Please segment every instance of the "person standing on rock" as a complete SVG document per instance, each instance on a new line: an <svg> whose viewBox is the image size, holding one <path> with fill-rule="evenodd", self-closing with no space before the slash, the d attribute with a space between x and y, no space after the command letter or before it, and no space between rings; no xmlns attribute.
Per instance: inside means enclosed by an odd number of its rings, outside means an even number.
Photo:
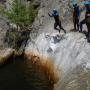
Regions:
<svg viewBox="0 0 90 90"><path fill-rule="evenodd" d="M82 30L82 24L86 24L88 31L87 36L89 43L90 41L90 1L89 0L85 0L85 1L81 3L84 4L85 9L86 7L85 19L80 22L81 32Z"/></svg>
<svg viewBox="0 0 90 90"><path fill-rule="evenodd" d="M51 14L49 12L48 14L50 17L54 17L55 21L54 25L54 29L58 30L60 34L60 30L61 28L64 32L65 34L66 32L66 30L62 27L61 22L61 20L59 18L59 12L55 9L54 8ZM60 29L57 28L58 25Z"/></svg>
<svg viewBox="0 0 90 90"><path fill-rule="evenodd" d="M79 21L80 13L79 6L77 4L73 4L73 10L74 8L73 13L73 18L74 30L78 31L77 30L79 31Z"/></svg>
<svg viewBox="0 0 90 90"><path fill-rule="evenodd" d="M83 0L85 1L81 2L80 8L81 10L85 8L86 8L85 19L83 19L80 23L80 32L82 32L83 26L83 24L87 24L86 23L87 12L89 11L89 7L88 6L90 3L90 1L88 0Z"/></svg>

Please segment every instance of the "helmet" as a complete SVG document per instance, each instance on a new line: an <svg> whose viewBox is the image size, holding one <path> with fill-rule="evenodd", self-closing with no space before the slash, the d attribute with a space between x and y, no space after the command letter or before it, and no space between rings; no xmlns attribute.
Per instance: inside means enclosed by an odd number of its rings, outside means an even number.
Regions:
<svg viewBox="0 0 90 90"><path fill-rule="evenodd" d="M73 7L77 7L77 4L73 4Z"/></svg>
<svg viewBox="0 0 90 90"><path fill-rule="evenodd" d="M85 5L90 4L90 1L86 0L80 3L83 4Z"/></svg>
<svg viewBox="0 0 90 90"><path fill-rule="evenodd" d="M56 13L58 11L55 9L53 9L53 12Z"/></svg>

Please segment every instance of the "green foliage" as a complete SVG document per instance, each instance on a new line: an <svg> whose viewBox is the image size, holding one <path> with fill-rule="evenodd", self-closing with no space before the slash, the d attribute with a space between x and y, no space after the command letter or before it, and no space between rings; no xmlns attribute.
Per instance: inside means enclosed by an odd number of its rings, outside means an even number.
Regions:
<svg viewBox="0 0 90 90"><path fill-rule="evenodd" d="M31 25L34 20L37 13L37 10L34 10L33 6L30 4L27 6L26 4L22 3L22 0L14 0L11 7L12 7L11 10L9 10L4 12L6 17L8 17L9 20L14 23L18 26L22 27L27 25Z"/></svg>
<svg viewBox="0 0 90 90"><path fill-rule="evenodd" d="M28 7L28 11L26 11L30 13L27 13L27 23L30 23L31 24L34 20L37 14L37 10L34 10L33 6L31 5Z"/></svg>
<svg viewBox="0 0 90 90"><path fill-rule="evenodd" d="M30 32L28 31L10 31L6 33L6 36L5 41L8 42L9 47L11 47L17 50L19 49L23 42L27 42L27 41L30 37L29 36Z"/></svg>
<svg viewBox="0 0 90 90"><path fill-rule="evenodd" d="M15 23L17 26L17 30L12 30L7 32L5 41L8 42L9 47L12 47L16 49L19 49L22 43L22 42L26 42L30 37L29 36L30 32L29 28L27 31L27 29L33 22L37 14L37 10L35 9L34 8L32 4L31 3L27 5L24 3L22 3L22 0L14 0L11 6L11 9L9 10L4 10L4 8L2 7L0 7L0 13L6 17L11 21L9 22ZM21 29L23 30L18 31L18 27L19 25L20 29ZM23 33L25 34L22 34Z"/></svg>

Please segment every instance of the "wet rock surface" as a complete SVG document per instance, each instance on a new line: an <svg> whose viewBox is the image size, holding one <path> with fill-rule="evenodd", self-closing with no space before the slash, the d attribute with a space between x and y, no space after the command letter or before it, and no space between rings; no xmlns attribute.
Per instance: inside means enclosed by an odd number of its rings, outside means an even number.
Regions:
<svg viewBox="0 0 90 90"><path fill-rule="evenodd" d="M1 50L0 51L0 66L3 65L6 61L7 63L8 58L12 56L14 54L14 50L10 48L5 48Z"/></svg>
<svg viewBox="0 0 90 90"><path fill-rule="evenodd" d="M31 42L30 41L26 48L26 51L33 51L41 53L48 56L49 57L51 57L54 61L55 64L59 71L60 69L61 73L60 76L60 80L55 86L55 90L89 90L90 88L90 43L88 43L86 37L82 34L78 32L71 32L66 34L62 34L64 35L52 33L53 34L42 34L36 38L36 39Z"/></svg>

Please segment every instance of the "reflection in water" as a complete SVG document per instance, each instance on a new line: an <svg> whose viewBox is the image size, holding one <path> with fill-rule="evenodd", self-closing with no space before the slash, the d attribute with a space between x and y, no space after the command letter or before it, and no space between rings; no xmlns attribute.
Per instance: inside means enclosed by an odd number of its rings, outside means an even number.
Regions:
<svg viewBox="0 0 90 90"><path fill-rule="evenodd" d="M29 63L29 65L27 65L27 63L24 59L23 57L19 56L18 57L14 57L9 60L9 62L0 68L0 90L53 90L53 84L51 84L51 83L43 73L38 72L35 70L33 65Z"/></svg>

